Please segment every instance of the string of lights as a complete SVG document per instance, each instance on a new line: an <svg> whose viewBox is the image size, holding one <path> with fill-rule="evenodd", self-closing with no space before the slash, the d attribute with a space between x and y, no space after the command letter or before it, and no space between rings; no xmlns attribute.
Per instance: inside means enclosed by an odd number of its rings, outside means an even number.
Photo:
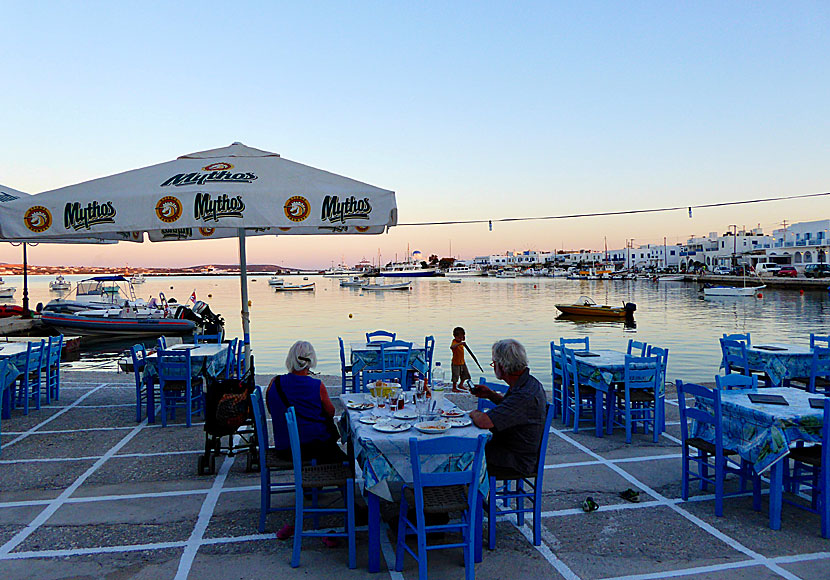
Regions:
<svg viewBox="0 0 830 580"><path fill-rule="evenodd" d="M477 224L487 223L492 231L492 223L499 223L544 220L555 220L594 217L626 215L678 211L688 211L690 219L694 209L700 209L761 203L828 196L830 192L814 193L772 197L692 205L642 209L623 210L617 211L541 216L509 217L490 219L478 219L423 222L398 223L396 227Z"/></svg>

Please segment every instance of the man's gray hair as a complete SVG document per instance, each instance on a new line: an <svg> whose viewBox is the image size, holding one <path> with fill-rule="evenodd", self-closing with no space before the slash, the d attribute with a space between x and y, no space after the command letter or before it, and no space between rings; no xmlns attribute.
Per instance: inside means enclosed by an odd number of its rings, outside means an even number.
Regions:
<svg viewBox="0 0 830 580"><path fill-rule="evenodd" d="M286 367L289 372L299 372L305 370L314 368L317 363L317 356L314 347L308 341L297 341L290 347L286 360Z"/></svg>
<svg viewBox="0 0 830 580"><path fill-rule="evenodd" d="M518 374L529 366L527 354L523 345L514 339L503 339L493 344L492 349L492 360L501 366L504 371L509 374Z"/></svg>

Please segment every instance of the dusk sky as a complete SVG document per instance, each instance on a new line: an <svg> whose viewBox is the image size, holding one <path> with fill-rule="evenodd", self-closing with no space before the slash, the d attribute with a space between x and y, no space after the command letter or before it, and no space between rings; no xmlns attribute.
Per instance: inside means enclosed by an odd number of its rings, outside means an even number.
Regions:
<svg viewBox="0 0 830 580"><path fill-rule="evenodd" d="M72 2L21 3L1 0L0 49L2 60L0 183L32 194L238 142L396 192L401 223L570 214L699 204L830 191L830 34L830 4L819 2L226 2L170 3ZM594 248L621 248L633 237L635 244L677 242L734 225L771 231L782 224L830 217L830 196L714 209L633 216L574 219L487 225L398 227L383 236L255 238L249 242L248 262L327 268L332 262L403 258L408 249L464 258L507 251ZM30 261L40 264L159 266L237 262L234 240L105 246L39 246L30 250ZM0 243L0 262L20 262L20 249Z"/></svg>

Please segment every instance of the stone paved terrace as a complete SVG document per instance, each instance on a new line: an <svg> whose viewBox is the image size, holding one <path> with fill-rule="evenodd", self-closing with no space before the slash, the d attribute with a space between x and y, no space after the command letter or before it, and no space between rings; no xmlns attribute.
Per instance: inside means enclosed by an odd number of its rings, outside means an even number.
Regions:
<svg viewBox="0 0 830 580"><path fill-rule="evenodd" d="M358 569L348 570L345 546L327 549L319 539L305 539L300 569L289 568L291 541L278 541L274 533L291 518L286 512L269 515L266 533L258 533L259 475L245 472L245 454L220 460L217 476L197 476L195 463L204 443L203 428L136 424L134 414L134 387L126 374L69 371L64 373L61 401L24 417L19 409L4 422L0 460L0 578L218 578L417 578L417 568L410 558L402 574L394 572L394 532L384 529L382 572L373 576L366 573L366 528L358 530ZM529 527L517 528L513 519L498 522L498 546L475 568L478 579L525 578L753 578L830 579L830 541L820 538L818 517L785 505L782 529L776 533L767 527L766 505L761 513L753 512L749 496L727 499L724 518L714 518L712 496L698 493L691 502L680 502L679 426L676 403L668 405L668 430L657 445L641 434L628 446L620 433L598 440L591 432L571 433L555 421L549 444L543 513L543 544L537 548L528 541ZM464 578L461 550L431 552L430 578ZM626 503L617 494L628 487L641 490L641 503ZM598 512L584 514L578 506L590 494L602 505Z"/></svg>

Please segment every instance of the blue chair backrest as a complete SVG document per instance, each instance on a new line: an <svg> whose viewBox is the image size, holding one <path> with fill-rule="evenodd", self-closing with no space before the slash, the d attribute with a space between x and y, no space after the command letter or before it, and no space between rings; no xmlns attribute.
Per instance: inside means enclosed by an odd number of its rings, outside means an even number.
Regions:
<svg viewBox="0 0 830 580"><path fill-rule="evenodd" d="M746 343L746 347L748 348L752 347L750 333L748 332L746 333L736 333L730 334L724 333L722 338L727 340L740 341Z"/></svg>
<svg viewBox="0 0 830 580"><path fill-rule="evenodd" d="M162 350L157 355L158 359L157 370L160 381L190 381L191 375L191 350Z"/></svg>
<svg viewBox="0 0 830 580"><path fill-rule="evenodd" d="M659 379L661 384L665 383L666 378L669 349L648 345L646 356L657 356L660 360L661 375Z"/></svg>
<svg viewBox="0 0 830 580"><path fill-rule="evenodd" d="M750 375L747 354L747 342L721 338L720 341L723 357L723 364L727 374L731 374L733 366L739 367L741 374Z"/></svg>
<svg viewBox="0 0 830 580"><path fill-rule="evenodd" d="M579 387L579 381L577 359L574 349L563 348L563 357L565 373L566 388L573 386L575 392Z"/></svg>
<svg viewBox="0 0 830 580"><path fill-rule="evenodd" d="M237 342L236 354L237 376L242 378L248 369L245 358L245 348L246 344L244 338Z"/></svg>
<svg viewBox="0 0 830 580"><path fill-rule="evenodd" d="M433 358L435 345L435 340L434 336L430 335L425 337L425 341L424 343L426 363L430 373L431 371Z"/></svg>
<svg viewBox="0 0 830 580"><path fill-rule="evenodd" d="M545 424L538 455L538 460L536 473L537 477L536 481L536 485L539 485L539 482L543 481L544 470L548 440L549 442L550 429L554 414L555 408L553 404L548 403L546 406L546 411Z"/></svg>
<svg viewBox="0 0 830 580"><path fill-rule="evenodd" d="M649 357L638 357L626 355L625 359L624 378L626 390L632 386L638 388L658 388L660 378L662 375L662 371L659 357L655 356Z"/></svg>
<svg viewBox="0 0 830 580"><path fill-rule="evenodd" d="M166 338L163 336L159 336L157 339L157 349L159 352L167 348Z"/></svg>
<svg viewBox="0 0 830 580"><path fill-rule="evenodd" d="M755 375L750 376L734 373L723 376L719 375L715 376L716 387L720 390L745 389L758 390L758 377Z"/></svg>
<svg viewBox="0 0 830 580"><path fill-rule="evenodd" d="M811 393L816 391L815 383L817 378L821 378L830 379L830 348L825 348L817 346L813 348L810 378L808 389Z"/></svg>
<svg viewBox="0 0 830 580"><path fill-rule="evenodd" d="M366 332L366 339L367 343L376 342L380 342L379 338L380 339L387 339L394 341L396 338L396 333L394 333L382 330L376 330L375 332Z"/></svg>
<svg viewBox="0 0 830 580"><path fill-rule="evenodd" d="M627 352L628 355L640 356L641 357L647 355L647 349L649 346L646 342L638 341L629 338Z"/></svg>
<svg viewBox="0 0 830 580"><path fill-rule="evenodd" d="M146 363L147 353L144 345L139 343L132 346L131 351L135 380L137 385L141 384L144 370Z"/></svg>
<svg viewBox="0 0 830 580"><path fill-rule="evenodd" d="M488 387L494 391L503 394L508 390L508 385L502 383L490 382L486 381L485 377L480 377L479 385ZM484 411L495 407L496 405L487 399L479 398L477 402L477 410Z"/></svg>
<svg viewBox="0 0 830 580"><path fill-rule="evenodd" d="M560 338L560 346L571 349L576 350L590 350L589 341L589 337L582 338L571 339L565 338ZM577 347L582 347L581 349Z"/></svg>
<svg viewBox="0 0 830 580"><path fill-rule="evenodd" d="M228 346L228 352L226 361L225 370L224 374L225 378L230 378L237 367L236 362L236 355L237 345L240 339L235 338L231 340Z"/></svg>
<svg viewBox="0 0 830 580"><path fill-rule="evenodd" d="M825 336L812 333L810 335L810 348L812 349L818 346L826 348L830 348L830 335Z"/></svg>
<svg viewBox="0 0 830 580"><path fill-rule="evenodd" d="M260 468L266 468L266 451L269 447L269 437L263 395L259 386L256 385L251 395L252 406L254 417Z"/></svg>
<svg viewBox="0 0 830 580"><path fill-rule="evenodd" d="M409 342L393 340L381 343L380 350L380 355L381 367L382 371L408 369L413 343Z"/></svg>
<svg viewBox="0 0 830 580"><path fill-rule="evenodd" d="M348 365L346 365L345 353L344 344L342 337L338 336L339 346L339 352L340 356L341 368L343 368Z"/></svg>
<svg viewBox="0 0 830 580"><path fill-rule="evenodd" d="M26 374L37 372L39 373L42 366L42 360L45 343L42 339L40 342L29 342L27 348L27 355L25 369Z"/></svg>
<svg viewBox="0 0 830 580"><path fill-rule="evenodd" d="M292 459L294 471L295 486L300 489L302 482L302 460L300 446L300 440L296 415L293 405L287 409L285 414L290 446L292 454Z"/></svg>
<svg viewBox="0 0 830 580"><path fill-rule="evenodd" d="M214 343L218 344L222 342L224 332L221 332L217 334L193 334L194 344L207 343Z"/></svg>
<svg viewBox="0 0 830 580"><path fill-rule="evenodd" d="M423 513L423 488L456 485L468 485L468 509L471 517L475 508L479 479L483 463L486 435L480 435L474 439L465 437L445 436L420 440L414 437L409 439L411 465L413 476L413 489L415 493L415 508L417 512ZM472 461L466 462L463 470L455 471L426 472L422 470L422 464L421 457L428 455L445 455L456 456L459 460L451 461L452 466L458 467L462 463L461 458L465 454L473 454Z"/></svg>
<svg viewBox="0 0 830 580"><path fill-rule="evenodd" d="M48 366L51 367L59 365L61 358L62 348L64 336L61 334L57 336L49 336L48 353L49 351L48 360Z"/></svg>
<svg viewBox="0 0 830 580"><path fill-rule="evenodd" d="M685 442L688 438L688 419L693 419L699 424L709 425L708 429L714 429L716 450L719 456L722 452L721 391L717 389L711 389L701 385L690 383L684 383L680 380L676 380L679 405L681 428L681 439ZM692 395L695 399L692 406L687 406L686 395ZM700 407L701 402L712 408L711 412Z"/></svg>
<svg viewBox="0 0 830 580"><path fill-rule="evenodd" d="M559 378L560 383L563 378L564 372L562 361L562 353L563 349L561 346L557 345L555 341L550 341L551 358L552 380L554 384L555 384Z"/></svg>

